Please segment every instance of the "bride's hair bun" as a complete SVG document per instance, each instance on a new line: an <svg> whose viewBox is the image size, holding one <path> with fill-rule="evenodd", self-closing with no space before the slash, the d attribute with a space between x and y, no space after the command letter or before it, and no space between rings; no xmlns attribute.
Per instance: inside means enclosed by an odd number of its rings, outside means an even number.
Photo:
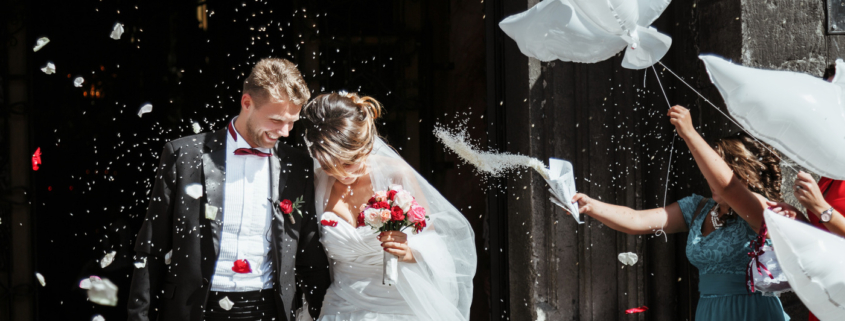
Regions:
<svg viewBox="0 0 845 321"><path fill-rule="evenodd" d="M374 98L367 96L362 97L355 93L329 93L317 96L302 108L301 114L306 124L306 130L305 137L310 153L327 173L339 177L347 177L351 175L345 171L344 166L357 163L365 158L372 150L377 136L376 121L382 114L382 105Z"/></svg>

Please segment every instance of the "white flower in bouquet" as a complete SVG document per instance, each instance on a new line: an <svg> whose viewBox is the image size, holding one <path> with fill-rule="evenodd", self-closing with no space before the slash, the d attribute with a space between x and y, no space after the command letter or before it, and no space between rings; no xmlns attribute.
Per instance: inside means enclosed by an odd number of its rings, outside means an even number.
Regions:
<svg viewBox="0 0 845 321"><path fill-rule="evenodd" d="M377 229L382 227L384 223L383 218L379 209L371 208L364 211L364 219L367 224Z"/></svg>
<svg viewBox="0 0 845 321"><path fill-rule="evenodd" d="M413 204L414 203L414 199L408 191L403 190L398 192L397 192L393 200L395 206L399 206L403 212L408 212Z"/></svg>
<svg viewBox="0 0 845 321"><path fill-rule="evenodd" d="M394 191L402 191L403 189L402 185L391 185L389 188L389 190Z"/></svg>

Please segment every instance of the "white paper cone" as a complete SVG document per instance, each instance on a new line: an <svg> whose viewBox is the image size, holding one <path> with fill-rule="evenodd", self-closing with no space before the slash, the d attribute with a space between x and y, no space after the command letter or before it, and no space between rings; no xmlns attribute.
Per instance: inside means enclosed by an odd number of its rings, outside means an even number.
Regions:
<svg viewBox="0 0 845 321"><path fill-rule="evenodd" d="M398 257L388 252L384 252L383 263L383 284L390 286L396 285L398 278Z"/></svg>

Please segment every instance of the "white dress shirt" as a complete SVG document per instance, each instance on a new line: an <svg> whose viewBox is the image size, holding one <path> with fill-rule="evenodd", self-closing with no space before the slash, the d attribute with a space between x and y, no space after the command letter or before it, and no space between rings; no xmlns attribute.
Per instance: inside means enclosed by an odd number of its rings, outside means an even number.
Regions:
<svg viewBox="0 0 845 321"><path fill-rule="evenodd" d="M272 288L272 261L270 255L271 204L268 200L271 196L270 163L271 157L262 157L251 155L234 155L235 150L239 148L252 148L234 128L234 118L231 122L233 130L227 132L226 153L226 164L222 226L219 255L211 282L211 291L246 292ZM251 273L237 273L232 270L235 260L246 259L252 271ZM270 153L270 149L256 148L264 152Z"/></svg>

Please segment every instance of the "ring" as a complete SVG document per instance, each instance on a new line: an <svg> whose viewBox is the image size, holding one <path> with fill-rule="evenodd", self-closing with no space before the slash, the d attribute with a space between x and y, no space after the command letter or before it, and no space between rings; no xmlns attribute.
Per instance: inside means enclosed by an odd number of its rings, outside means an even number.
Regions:
<svg viewBox="0 0 845 321"><path fill-rule="evenodd" d="M797 185L796 184L795 189L801 189L803 188L799 185Z"/></svg>

